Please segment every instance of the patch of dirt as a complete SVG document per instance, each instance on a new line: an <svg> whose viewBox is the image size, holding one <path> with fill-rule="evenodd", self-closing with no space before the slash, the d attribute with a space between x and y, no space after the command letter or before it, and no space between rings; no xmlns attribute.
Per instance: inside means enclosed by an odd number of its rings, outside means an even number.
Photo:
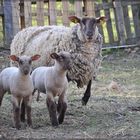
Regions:
<svg viewBox="0 0 140 140"><path fill-rule="evenodd" d="M45 99L45 95L42 93L39 102L36 101L36 93L33 99L32 108L32 112L33 128L29 128L24 124L22 122L22 130L16 130L13 126L12 117L13 119L12 112L11 95L6 94L3 101L2 105L0 109L0 139L25 139L91 139L95 138L102 139L100 138L109 139L139 139L140 135L140 114L139 110L134 109L140 106L140 93L139 95L140 87L140 57L139 52L132 56L125 52L118 52L105 58L103 62L99 73L98 80L93 82L92 87L92 95L87 105L88 106L82 106L81 99L86 88L79 89L72 83L70 83L67 94L68 104L68 109L63 124L56 128L51 126L48 111L46 107ZM1 68L7 67L9 64L9 60L5 58L7 58L8 53L0 58ZM115 90L107 87L112 81L116 81L121 89L121 91Z"/></svg>

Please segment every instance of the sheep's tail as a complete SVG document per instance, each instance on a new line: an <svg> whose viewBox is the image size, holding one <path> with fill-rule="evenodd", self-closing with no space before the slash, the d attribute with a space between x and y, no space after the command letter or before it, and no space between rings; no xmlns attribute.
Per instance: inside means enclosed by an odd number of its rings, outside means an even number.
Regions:
<svg viewBox="0 0 140 140"><path fill-rule="evenodd" d="M36 36L43 32L48 30L52 28L48 26L41 26L39 27L29 27L25 29L24 29L21 31L17 33L12 42L11 45L10 50L11 48L11 54L16 53L18 54L14 54L19 56L23 54L24 54L24 53L26 49L27 44Z"/></svg>

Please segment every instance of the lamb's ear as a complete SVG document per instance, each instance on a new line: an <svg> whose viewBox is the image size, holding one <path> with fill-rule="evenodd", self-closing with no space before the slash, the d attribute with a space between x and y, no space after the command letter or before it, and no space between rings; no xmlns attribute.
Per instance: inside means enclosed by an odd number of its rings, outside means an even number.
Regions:
<svg viewBox="0 0 140 140"><path fill-rule="evenodd" d="M17 62L19 61L19 57L18 57L15 55L10 55L9 58L14 61L18 61Z"/></svg>
<svg viewBox="0 0 140 140"><path fill-rule="evenodd" d="M51 58L56 59L60 58L58 57L60 56L56 53L52 53L50 54Z"/></svg>
<svg viewBox="0 0 140 140"><path fill-rule="evenodd" d="M97 23L100 24L104 23L108 20L107 19L105 16L101 16L101 17L96 18Z"/></svg>
<svg viewBox="0 0 140 140"><path fill-rule="evenodd" d="M42 56L37 54L31 57L32 62L33 61L37 60Z"/></svg>
<svg viewBox="0 0 140 140"><path fill-rule="evenodd" d="M75 16L70 16L68 17L71 22L76 23L80 23L81 19Z"/></svg>

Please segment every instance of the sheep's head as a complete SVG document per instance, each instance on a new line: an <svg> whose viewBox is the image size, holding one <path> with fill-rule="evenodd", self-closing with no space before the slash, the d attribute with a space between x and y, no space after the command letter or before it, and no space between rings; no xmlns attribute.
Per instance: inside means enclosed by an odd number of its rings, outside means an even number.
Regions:
<svg viewBox="0 0 140 140"><path fill-rule="evenodd" d="M60 66L63 70L70 70L72 66L71 54L68 52L67 52L61 51L63 52L56 53L52 53L51 56L52 58L56 60L56 61Z"/></svg>
<svg viewBox="0 0 140 140"><path fill-rule="evenodd" d="M95 18L87 17L81 18L74 16L70 16L69 19L71 21L74 23L76 23L80 24L79 28L80 32L79 34L79 38L81 38L89 42L93 41L95 38L96 40L96 38L98 34L98 30L97 25L101 23L106 21L106 17L102 16L103 17Z"/></svg>
<svg viewBox="0 0 140 140"><path fill-rule="evenodd" d="M20 71L25 75L26 75L30 74L31 70L31 65L32 61L34 61L40 58L40 55L37 54L31 57L25 56L23 56L19 57L15 55L11 55L9 56L11 60L16 61L18 64Z"/></svg>

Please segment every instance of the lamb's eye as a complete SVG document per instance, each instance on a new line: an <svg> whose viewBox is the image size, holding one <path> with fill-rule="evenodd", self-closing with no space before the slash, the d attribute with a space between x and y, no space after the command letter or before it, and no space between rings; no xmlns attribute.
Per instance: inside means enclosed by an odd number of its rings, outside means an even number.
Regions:
<svg viewBox="0 0 140 140"><path fill-rule="evenodd" d="M29 60L29 64L31 64L31 62L33 61Z"/></svg>
<svg viewBox="0 0 140 140"><path fill-rule="evenodd" d="M60 57L60 61L62 61L66 58L63 56L62 56Z"/></svg>
<svg viewBox="0 0 140 140"><path fill-rule="evenodd" d="M21 60L19 60L19 64L23 65L21 64L25 63Z"/></svg>

